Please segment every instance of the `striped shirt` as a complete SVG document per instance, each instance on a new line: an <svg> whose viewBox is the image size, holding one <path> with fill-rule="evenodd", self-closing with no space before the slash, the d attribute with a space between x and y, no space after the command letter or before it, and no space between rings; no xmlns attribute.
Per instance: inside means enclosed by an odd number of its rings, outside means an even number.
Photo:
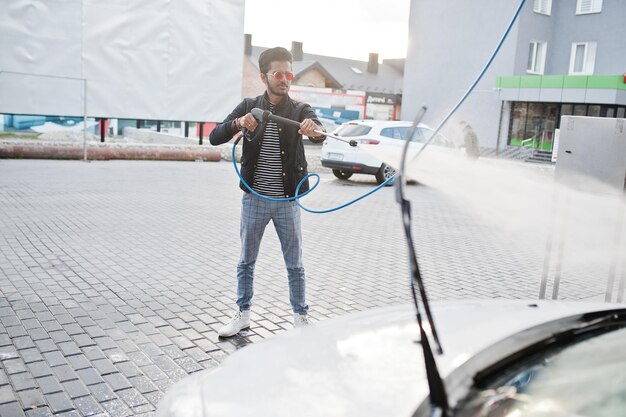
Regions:
<svg viewBox="0 0 626 417"><path fill-rule="evenodd" d="M260 194L271 197L285 197L283 182L282 167L282 163L280 151L279 132L277 123L269 119L266 126L254 176L253 189ZM270 104L270 111L274 111L274 106Z"/></svg>

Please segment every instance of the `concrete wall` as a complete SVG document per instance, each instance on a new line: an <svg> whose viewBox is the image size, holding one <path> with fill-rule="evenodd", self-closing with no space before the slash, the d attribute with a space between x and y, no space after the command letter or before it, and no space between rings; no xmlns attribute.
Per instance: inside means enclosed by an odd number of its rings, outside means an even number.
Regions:
<svg viewBox="0 0 626 417"><path fill-rule="evenodd" d="M553 37L556 30L555 23L555 6L559 1L553 1L553 8L550 16L537 13L533 11L533 0L527 0L518 19L518 34L515 54L514 71L510 74L497 74L500 75L527 75L529 47L531 41L538 41L547 42L546 62L545 63L544 73L547 74L551 73L553 60L549 59L554 52L555 48ZM566 0L567 3L572 1Z"/></svg>
<svg viewBox="0 0 626 417"><path fill-rule="evenodd" d="M626 2L622 0L603 0L602 13L582 15L576 15L576 0L553 0L553 15L554 25L559 28L554 34L554 47L549 58L553 63L551 67L551 72L545 74L568 74L572 42L597 41L597 46L594 75L614 75L626 72Z"/></svg>
<svg viewBox="0 0 626 417"><path fill-rule="evenodd" d="M572 116L563 116L562 121L555 174L555 178L560 182L588 192L606 192L623 196L626 180L626 132L624 119L586 117ZM601 142L602 146L597 145Z"/></svg>
<svg viewBox="0 0 626 417"><path fill-rule="evenodd" d="M415 0L410 3L409 35L410 39L405 71L403 93L402 120L412 120L421 104L429 107L423 122L435 127L458 101L482 69L504 32L519 3L517 0L475 0L471 2L451 0ZM496 75L513 74L519 26L516 24L495 60L473 93L443 130L444 134L457 142L461 142L461 133L457 122L464 119L472 125L479 138L480 146L495 148L497 141L501 107L502 103L494 90Z"/></svg>
<svg viewBox="0 0 626 417"><path fill-rule="evenodd" d="M526 71L528 55L528 47L531 40L539 40L548 42L548 47L544 75L566 75L569 71L571 48L572 42L581 42L592 41L597 42L597 48L594 75L611 75L624 73L626 66L626 7L626 3L622 0L604 0L601 13L576 15L576 0L552 0L552 11L550 17L532 12L532 1L528 1L520 17L520 26L516 56L514 74L505 75L525 75Z"/></svg>

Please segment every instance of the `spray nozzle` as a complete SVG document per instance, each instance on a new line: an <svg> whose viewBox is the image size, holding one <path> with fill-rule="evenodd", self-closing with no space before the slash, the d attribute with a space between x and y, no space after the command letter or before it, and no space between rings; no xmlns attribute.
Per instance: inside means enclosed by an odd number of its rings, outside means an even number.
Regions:
<svg viewBox="0 0 626 417"><path fill-rule="evenodd" d="M253 116L258 122L262 123L268 120L269 119L270 111L257 108L254 108L250 111Z"/></svg>

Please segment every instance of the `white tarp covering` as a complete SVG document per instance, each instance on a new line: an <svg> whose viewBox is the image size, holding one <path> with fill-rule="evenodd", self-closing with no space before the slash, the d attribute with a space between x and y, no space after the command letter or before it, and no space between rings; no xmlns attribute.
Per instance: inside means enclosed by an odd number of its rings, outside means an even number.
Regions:
<svg viewBox="0 0 626 417"><path fill-rule="evenodd" d="M83 79L87 80L87 116L94 117L165 120L220 121L240 102L243 70L243 38L244 0L0 0L0 113L83 116Z"/></svg>

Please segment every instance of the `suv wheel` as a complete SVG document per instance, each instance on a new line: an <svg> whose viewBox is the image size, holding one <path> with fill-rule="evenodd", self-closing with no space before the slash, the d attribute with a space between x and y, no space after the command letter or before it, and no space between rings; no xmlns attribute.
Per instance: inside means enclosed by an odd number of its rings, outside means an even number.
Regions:
<svg viewBox="0 0 626 417"><path fill-rule="evenodd" d="M335 176L340 179L346 180L350 178L353 174L352 172L342 170L338 169L333 169L332 171Z"/></svg>
<svg viewBox="0 0 626 417"><path fill-rule="evenodd" d="M384 163L383 163L378 171L375 176L376 180L379 185L386 181L390 178L394 176L396 174L396 170L390 166ZM387 184L390 185L394 182L392 181Z"/></svg>

